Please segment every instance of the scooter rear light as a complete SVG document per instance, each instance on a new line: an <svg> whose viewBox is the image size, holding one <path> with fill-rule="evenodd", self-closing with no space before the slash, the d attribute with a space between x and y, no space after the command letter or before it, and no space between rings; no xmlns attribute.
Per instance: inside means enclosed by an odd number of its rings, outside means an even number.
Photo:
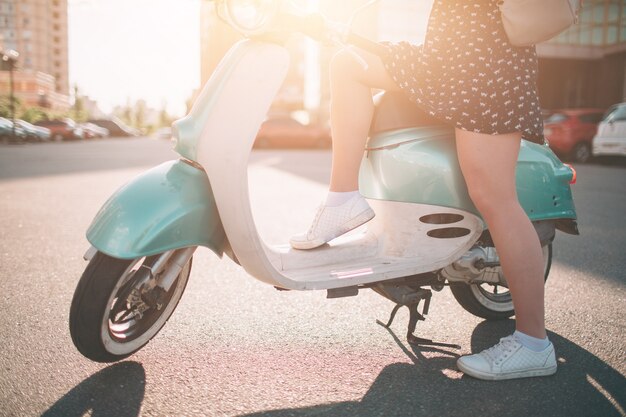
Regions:
<svg viewBox="0 0 626 417"><path fill-rule="evenodd" d="M572 165L570 164L563 164L566 166L572 171L572 177L569 182L571 184L576 184L577 180L577 175L576 171Z"/></svg>

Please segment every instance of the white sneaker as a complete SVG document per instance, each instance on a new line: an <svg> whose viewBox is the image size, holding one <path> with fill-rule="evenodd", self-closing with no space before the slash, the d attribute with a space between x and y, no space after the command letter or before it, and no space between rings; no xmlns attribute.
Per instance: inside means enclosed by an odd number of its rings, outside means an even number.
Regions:
<svg viewBox="0 0 626 417"><path fill-rule="evenodd" d="M498 380L551 375L556 373L557 367L554 348L552 342L547 348L540 352L532 351L524 346L512 335L503 338L494 346L479 353L462 357L457 360L458 369L469 375L479 379Z"/></svg>
<svg viewBox="0 0 626 417"><path fill-rule="evenodd" d="M365 223L373 218L375 214L365 199L359 193L340 206L332 207L321 205L318 210L312 224L307 233L294 236L290 239L291 246L296 249L312 249L322 245L343 234Z"/></svg>

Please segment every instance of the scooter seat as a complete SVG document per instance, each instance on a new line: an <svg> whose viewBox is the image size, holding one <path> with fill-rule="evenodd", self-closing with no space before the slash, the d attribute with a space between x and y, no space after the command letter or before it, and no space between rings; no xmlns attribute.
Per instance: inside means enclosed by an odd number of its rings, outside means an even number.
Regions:
<svg viewBox="0 0 626 417"><path fill-rule="evenodd" d="M440 126L445 124L441 121L429 115L408 99L404 93L400 92L384 92L374 96L375 109L374 114L370 128L370 137L387 131L410 128L430 126Z"/></svg>

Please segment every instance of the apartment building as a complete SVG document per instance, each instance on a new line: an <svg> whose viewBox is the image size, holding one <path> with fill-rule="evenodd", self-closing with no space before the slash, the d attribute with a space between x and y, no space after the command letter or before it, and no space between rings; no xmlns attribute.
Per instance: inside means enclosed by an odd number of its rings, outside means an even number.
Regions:
<svg viewBox="0 0 626 417"><path fill-rule="evenodd" d="M68 39L68 23L67 0L0 0L0 48L4 50L14 49L19 52L18 70L16 74L15 93L26 105L37 105L61 109L69 107ZM0 72L0 86L8 85L8 75Z"/></svg>
<svg viewBox="0 0 626 417"><path fill-rule="evenodd" d="M585 0L579 22L553 40L537 46L539 61L539 76L538 85L542 106L546 108L581 107L593 107L606 108L615 103L626 101L626 0Z"/></svg>

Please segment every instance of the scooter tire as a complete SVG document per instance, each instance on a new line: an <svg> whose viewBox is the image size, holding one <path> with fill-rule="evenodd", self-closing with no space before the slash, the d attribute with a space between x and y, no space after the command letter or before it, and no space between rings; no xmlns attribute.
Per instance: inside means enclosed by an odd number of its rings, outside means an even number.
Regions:
<svg viewBox="0 0 626 417"><path fill-rule="evenodd" d="M454 297L457 301L465 310L474 315L489 320L503 320L512 317L515 313L512 302L509 295L509 300L504 299L500 302L498 297L490 298L488 294L483 294L483 292L478 284L469 284L457 282L450 283L450 288ZM544 255L544 283L547 279L551 268L552 258L552 243L543 247Z"/></svg>
<svg viewBox="0 0 626 417"><path fill-rule="evenodd" d="M113 352L106 346L111 344L109 340L103 340L103 329L105 317L109 318L112 294L125 274L138 260L126 260L116 258L97 252L88 264L79 281L73 297L70 310L69 325L72 341L81 354L94 362L109 363L114 362L127 358L145 346L163 327L175 309L185 289L191 269L191 259L181 272L169 292L176 291L176 297L170 297L161 314L166 316L162 319L158 319L141 335L148 334L139 344L135 343L128 351L121 352ZM174 303L173 308L167 308L172 301ZM182 290L176 288L182 285Z"/></svg>

